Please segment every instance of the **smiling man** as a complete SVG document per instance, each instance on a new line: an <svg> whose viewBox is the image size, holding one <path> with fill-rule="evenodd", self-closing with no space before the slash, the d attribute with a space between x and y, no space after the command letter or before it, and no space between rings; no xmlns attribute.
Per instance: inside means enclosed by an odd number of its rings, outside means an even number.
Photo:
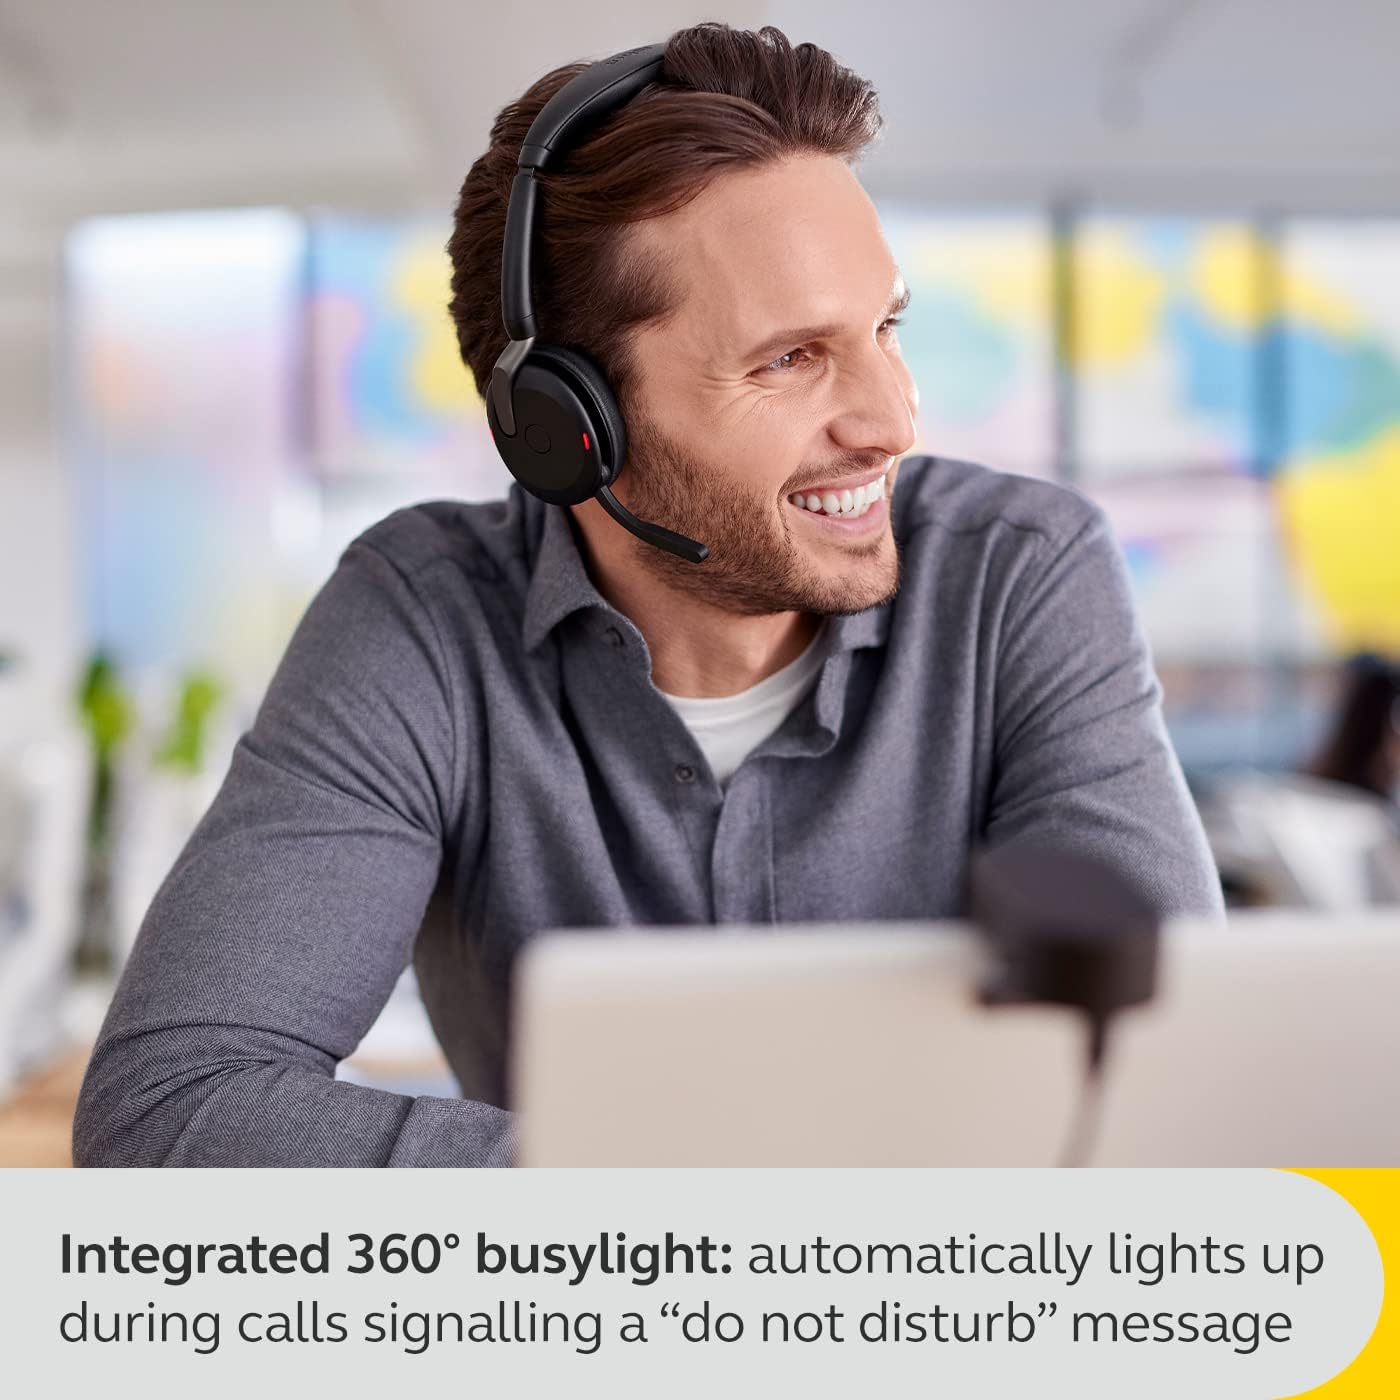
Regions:
<svg viewBox="0 0 1400 1400"><path fill-rule="evenodd" d="M873 89L816 47L707 24L672 36L660 75L540 175L534 280L540 336L590 358L616 392L630 443L614 494L636 516L706 543L709 557L695 564L626 532L597 499L558 507L514 486L504 502L430 502L397 512L354 541L304 616L221 790L152 904L87 1072L75 1128L76 1161L117 1165L479 1165L511 1161L513 1128L505 1077L511 968L527 939L549 928L934 917L964 913L969 855L979 844L1046 843L1095 856L1133 880L1162 913L1220 911L1219 883L1160 717L1160 692L1103 513L1074 491L953 460L910 458L917 397L897 341L905 288L853 166L880 123ZM551 73L501 114L463 186L454 221L452 312L464 360L484 395L505 342L500 297L507 202L526 130L578 66ZM464 1099L408 1098L334 1080L411 958Z"/></svg>
<svg viewBox="0 0 1400 1400"><path fill-rule="evenodd" d="M640 628L651 649L655 684L673 697L737 697L804 652L824 616L860 612L887 602L898 589L898 557L888 506L899 459L913 444L916 389L898 352L897 325L908 298L868 198L843 156L799 150L717 176L680 210L637 224L626 239L630 257L665 270L670 286L665 310L631 333L625 409L633 447L617 494L634 513L707 543L711 555L702 566L617 537L617 528L596 502L577 510L598 587ZM741 713L731 702L720 713Z"/></svg>

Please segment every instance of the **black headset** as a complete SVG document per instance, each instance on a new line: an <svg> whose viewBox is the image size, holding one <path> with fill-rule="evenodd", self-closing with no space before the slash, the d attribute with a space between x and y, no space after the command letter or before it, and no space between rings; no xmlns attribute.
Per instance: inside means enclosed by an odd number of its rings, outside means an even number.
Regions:
<svg viewBox="0 0 1400 1400"><path fill-rule="evenodd" d="M596 497L613 518L639 538L695 564L706 560L708 546L631 515L610 490L626 456L626 430L616 400L601 369L579 350L536 341L536 320L532 294L531 259L538 191L535 178L574 137L620 107L661 75L665 44L631 49L593 64L565 84L537 114L522 144L508 204L502 259L502 315L509 341L493 367L487 398L487 417L495 447L521 488L549 503L568 506Z"/></svg>

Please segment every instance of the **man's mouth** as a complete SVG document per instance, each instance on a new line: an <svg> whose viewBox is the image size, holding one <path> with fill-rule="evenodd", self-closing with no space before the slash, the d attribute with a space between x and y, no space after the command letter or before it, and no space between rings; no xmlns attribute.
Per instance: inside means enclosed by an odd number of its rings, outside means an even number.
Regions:
<svg viewBox="0 0 1400 1400"><path fill-rule="evenodd" d="M851 489L818 493L801 492L790 495L787 500L795 506L813 513L854 520L863 515L885 496L885 475L882 474L867 484Z"/></svg>

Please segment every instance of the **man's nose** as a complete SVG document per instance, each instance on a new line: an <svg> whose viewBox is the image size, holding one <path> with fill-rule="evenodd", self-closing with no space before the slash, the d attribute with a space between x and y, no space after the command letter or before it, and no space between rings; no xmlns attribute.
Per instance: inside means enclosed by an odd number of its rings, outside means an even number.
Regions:
<svg viewBox="0 0 1400 1400"><path fill-rule="evenodd" d="M910 451L916 439L917 392L905 364L899 354L873 343L840 377L839 398L830 428L831 435L843 448L878 451L892 458Z"/></svg>

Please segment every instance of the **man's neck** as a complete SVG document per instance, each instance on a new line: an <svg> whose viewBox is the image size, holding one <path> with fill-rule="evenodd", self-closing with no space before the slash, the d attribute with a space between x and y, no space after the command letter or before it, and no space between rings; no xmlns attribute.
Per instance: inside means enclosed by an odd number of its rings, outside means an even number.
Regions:
<svg viewBox="0 0 1400 1400"><path fill-rule="evenodd" d="M822 620L818 614L794 611L746 616L723 610L665 584L628 553L591 548L591 530L576 515L577 534L586 568L600 594L634 623L645 637L652 660L652 681L662 692L681 697L718 697L737 694L767 678L799 657L815 636ZM593 521L609 531L619 528L612 521Z"/></svg>

